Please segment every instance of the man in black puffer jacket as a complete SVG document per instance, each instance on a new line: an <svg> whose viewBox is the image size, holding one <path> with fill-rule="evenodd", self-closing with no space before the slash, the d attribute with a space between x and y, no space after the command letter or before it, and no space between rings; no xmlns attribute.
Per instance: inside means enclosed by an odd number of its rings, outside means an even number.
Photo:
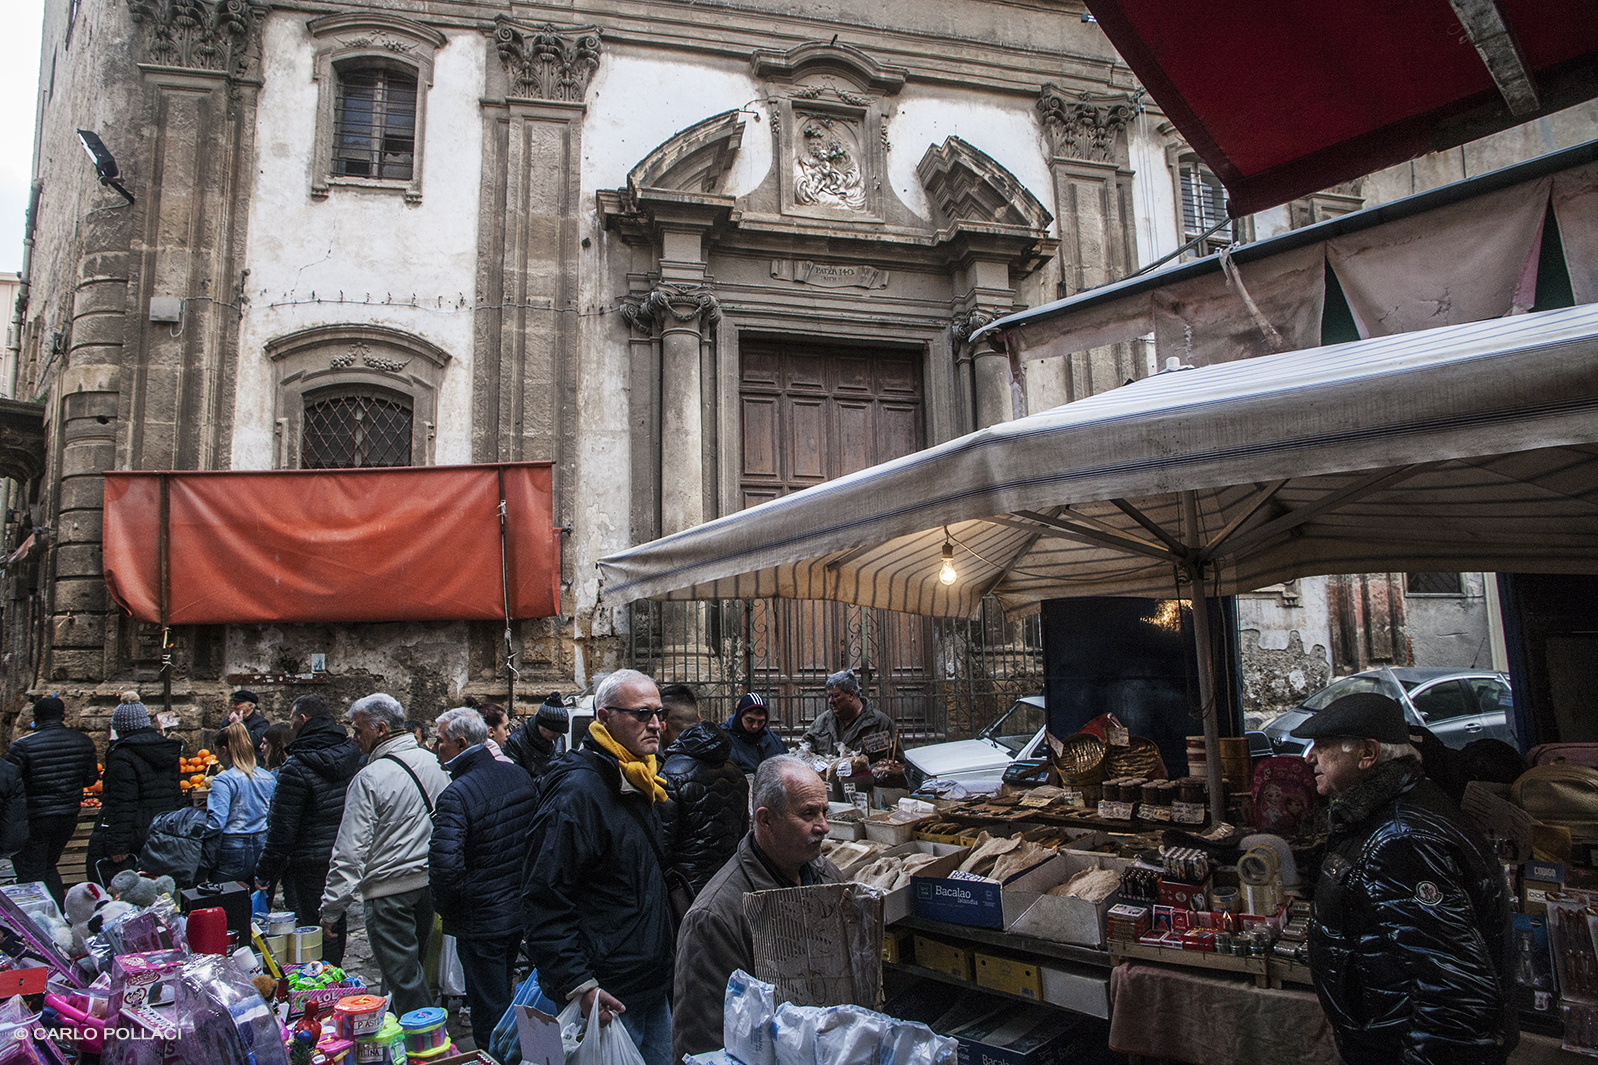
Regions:
<svg viewBox="0 0 1598 1065"><path fill-rule="evenodd" d="M1315 897L1310 942L1311 974L1344 1062L1350 1065L1502 1065L1518 1042L1516 1017L1510 997L1508 896L1493 850L1440 788L1425 777L1412 748L1400 704L1378 693L1360 693L1335 700L1291 733L1317 742L1306 757L1314 768L1319 792L1330 799L1331 833Z"/></svg>
<svg viewBox="0 0 1598 1065"><path fill-rule="evenodd" d="M668 860L685 875L697 893L734 853L749 827L749 790L747 777L731 759L732 741L726 730L700 720L687 727L667 751L661 773L669 799L659 807L664 847Z"/></svg>
<svg viewBox="0 0 1598 1065"><path fill-rule="evenodd" d="M478 710L460 707L438 716L434 751L453 780L438 797L428 857L429 876L435 909L443 915L443 931L456 937L474 1039L479 1047L488 1046L495 1027L513 999L516 967L524 926L521 905L521 876L527 848L527 824L536 809L537 795L531 778L519 766L496 759L485 745L489 731Z"/></svg>
<svg viewBox="0 0 1598 1065"><path fill-rule="evenodd" d="M662 711L658 689L646 675L626 668L606 676L594 692L595 721L581 747L556 759L540 784L540 802L529 829L529 853L524 873L527 945L545 994L560 1006L576 998L585 1016L596 1004L602 1025L619 1018L647 1065L668 1065L670 1058L670 993L675 952L675 925L659 857L658 820L653 806L667 797L655 771Z"/></svg>
<svg viewBox="0 0 1598 1065"><path fill-rule="evenodd" d="M319 924L321 899L327 881L332 851L343 815L346 788L363 763L362 753L319 696L309 695L298 697L290 711L293 739L286 748L287 761L277 771L277 783L267 820L267 839L254 873L258 888L282 880L286 900L295 913L297 926ZM341 915L337 935L324 937L322 959L338 966L343 960L347 919Z"/></svg>
<svg viewBox="0 0 1598 1065"><path fill-rule="evenodd" d="M99 778L96 747L88 735L64 725L64 704L60 698L50 695L41 697L33 705L33 729L13 741L5 757L19 769L28 793L29 838L13 860L19 882L44 882L59 906L64 904L64 887L57 865L77 825L83 790Z"/></svg>
<svg viewBox="0 0 1598 1065"><path fill-rule="evenodd" d="M90 837L86 857L87 878L105 887L118 871L133 868L147 837L150 824L157 815L178 809L185 804L180 784L181 741L167 738L150 726L147 710L142 703L120 704L113 713L112 726L119 738L107 748L101 811Z"/></svg>

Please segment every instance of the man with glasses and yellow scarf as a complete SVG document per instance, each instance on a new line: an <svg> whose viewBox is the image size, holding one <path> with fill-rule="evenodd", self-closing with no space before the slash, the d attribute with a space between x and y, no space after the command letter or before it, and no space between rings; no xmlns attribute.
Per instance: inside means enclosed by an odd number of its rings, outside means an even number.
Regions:
<svg viewBox="0 0 1598 1065"><path fill-rule="evenodd" d="M657 773L662 715L660 695L653 680L636 670L621 670L604 677L594 695L595 720L581 746L552 761L540 784L540 804L530 826L525 898L527 945L545 994L562 1005L579 996L585 1017L597 1001L602 1025L619 1017L647 1065L668 1065L670 1054L670 1010L667 996L672 985L675 944L675 922L660 861L656 803L667 796Z"/></svg>

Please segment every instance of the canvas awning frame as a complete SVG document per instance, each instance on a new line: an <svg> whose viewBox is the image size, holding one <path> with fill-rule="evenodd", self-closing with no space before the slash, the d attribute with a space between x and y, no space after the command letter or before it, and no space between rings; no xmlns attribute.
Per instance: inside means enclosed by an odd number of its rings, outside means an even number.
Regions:
<svg viewBox="0 0 1598 1065"><path fill-rule="evenodd" d="M1194 309L1180 306L1186 299L1222 299L1229 319L1247 324L1251 313L1238 291L1249 291L1292 268L1306 272L1265 309L1271 327L1297 341L1287 348L1313 347L1322 342L1318 330L1325 294L1321 248L1340 248L1356 241L1359 248L1381 248L1388 232L1409 242L1417 230L1458 205L1457 211L1477 212L1488 196L1519 203L1522 216L1505 240L1514 247L1500 267L1510 275L1489 297L1493 317L1522 305L1526 252L1541 232L1537 201L1548 197L1539 181L1590 184L1598 159L1598 139L1524 162L1264 239L1125 279L997 319L973 333L973 344L986 340L1009 351L1017 368L1023 360L1062 356L1156 332L1156 301L1163 303L1179 325L1184 314L1192 321ZM1578 203L1582 210L1555 211L1578 304L1598 299L1598 262L1592 252L1598 248L1598 220L1585 198ZM1256 329L1240 328L1224 336L1200 323L1185 333L1200 350L1199 363L1212 346L1221 358L1246 357L1283 350ZM1162 357L1174 355L1188 362L1189 351L1161 351ZM1361 337L1397 330L1366 327ZM1472 221L1463 217L1452 220L1456 228ZM1338 274L1340 262L1325 268Z"/></svg>

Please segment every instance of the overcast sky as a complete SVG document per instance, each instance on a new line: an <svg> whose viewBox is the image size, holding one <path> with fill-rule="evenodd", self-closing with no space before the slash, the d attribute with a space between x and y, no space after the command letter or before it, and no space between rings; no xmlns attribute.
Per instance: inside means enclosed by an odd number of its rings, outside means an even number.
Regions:
<svg viewBox="0 0 1598 1065"><path fill-rule="evenodd" d="M0 35L0 100L6 101L0 108L0 271L17 272L21 267L23 229L32 169L33 129L36 107L43 0L3 0L10 29Z"/></svg>

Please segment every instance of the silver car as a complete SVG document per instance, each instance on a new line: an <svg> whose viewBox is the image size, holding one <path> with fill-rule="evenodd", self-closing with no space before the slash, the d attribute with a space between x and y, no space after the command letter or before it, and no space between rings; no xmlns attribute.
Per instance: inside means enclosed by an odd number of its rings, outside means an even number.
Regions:
<svg viewBox="0 0 1598 1065"><path fill-rule="evenodd" d="M1302 753L1308 742L1291 736L1290 732L1337 698L1361 692L1377 692L1397 700L1404 708L1407 721L1428 728L1449 748L1459 749L1476 739L1494 738L1518 747L1508 716L1512 701L1509 677L1500 672L1436 668L1382 667L1337 680L1268 723L1263 730L1277 754Z"/></svg>

